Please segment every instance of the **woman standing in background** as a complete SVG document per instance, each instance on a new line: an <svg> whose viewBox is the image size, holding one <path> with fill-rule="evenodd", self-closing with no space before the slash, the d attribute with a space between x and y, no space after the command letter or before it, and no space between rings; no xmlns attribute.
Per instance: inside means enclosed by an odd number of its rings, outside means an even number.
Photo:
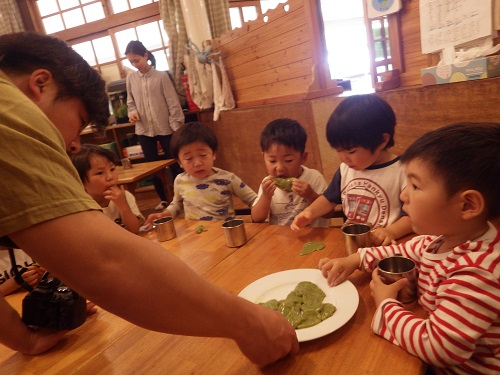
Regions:
<svg viewBox="0 0 500 375"><path fill-rule="evenodd" d="M184 115L175 89L167 73L155 70L156 62L155 57L144 46L140 41L130 41L126 47L125 54L132 66L139 71L127 75L126 81L128 114L130 122L135 124L135 130L146 161L155 161L160 159L157 144L159 142L164 152L166 158L171 158L170 149L170 140L174 131L184 124ZM160 204L155 208L162 211L168 204L163 183L155 176L153 180L155 189L161 200ZM174 163L171 167L173 178L178 173L179 169L178 165Z"/></svg>

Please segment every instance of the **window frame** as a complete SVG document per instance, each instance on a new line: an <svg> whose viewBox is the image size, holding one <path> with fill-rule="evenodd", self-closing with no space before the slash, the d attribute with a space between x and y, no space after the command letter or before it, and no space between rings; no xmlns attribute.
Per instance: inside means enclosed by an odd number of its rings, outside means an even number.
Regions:
<svg viewBox="0 0 500 375"><path fill-rule="evenodd" d="M376 83L381 81L384 74L389 71L398 69L400 73L404 73L404 65L401 33L400 16L400 12L393 13L385 16L369 19L367 15L367 6L365 1L364 4L365 23L367 35L368 47L370 58L370 70L373 86L375 89ZM389 31L389 35L384 38L375 40L373 34L372 21L380 21L383 26L385 18L387 20ZM384 51L384 59L376 62L375 43L384 41L383 47ZM387 68L384 72L377 73L377 67L381 66L385 66ZM387 44L388 42L391 54L390 58L387 57ZM389 69L389 65L392 65L392 69Z"/></svg>
<svg viewBox="0 0 500 375"><path fill-rule="evenodd" d="M112 41L115 52L115 60L104 63L99 63L96 57L96 62L95 69L101 72L101 66L108 66L116 63L121 78L125 78L126 75L125 70L121 62L123 59L120 54L114 33L125 29L140 26L152 22L161 20L159 6L159 2L156 2L115 14L110 13L111 6L109 0L100 0L103 5L106 18L82 25L50 34L50 35L63 40L70 45L82 43L106 36L110 36ZM45 33L43 23L35 0L23 0L19 3L22 14L28 12L31 20L29 30ZM163 44L165 48L154 49L152 52L162 49L168 54L168 45Z"/></svg>

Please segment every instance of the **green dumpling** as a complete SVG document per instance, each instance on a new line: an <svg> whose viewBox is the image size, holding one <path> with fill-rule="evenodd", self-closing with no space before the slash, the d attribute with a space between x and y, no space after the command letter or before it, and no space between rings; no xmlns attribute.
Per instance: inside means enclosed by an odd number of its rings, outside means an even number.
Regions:
<svg viewBox="0 0 500 375"><path fill-rule="evenodd" d="M278 188L287 192L291 192L292 190L292 186L293 178L285 178L273 177L274 182L275 180L276 185Z"/></svg>

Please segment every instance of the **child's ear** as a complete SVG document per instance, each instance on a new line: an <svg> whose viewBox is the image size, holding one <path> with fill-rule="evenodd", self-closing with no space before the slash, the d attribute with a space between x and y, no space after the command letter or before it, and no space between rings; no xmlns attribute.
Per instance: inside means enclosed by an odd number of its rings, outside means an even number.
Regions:
<svg viewBox="0 0 500 375"><path fill-rule="evenodd" d="M484 198L481 193L476 190L467 190L461 193L462 205L461 209L462 217L465 220L471 219L480 215L484 213L485 209L485 203Z"/></svg>
<svg viewBox="0 0 500 375"><path fill-rule="evenodd" d="M305 150L302 154L301 159L301 164L304 164L307 160L308 156L308 152L306 151Z"/></svg>
<svg viewBox="0 0 500 375"><path fill-rule="evenodd" d="M390 134L386 133L383 133L382 136L382 140L381 144L377 147L377 149L384 150L386 148L388 141L389 143L390 138Z"/></svg>

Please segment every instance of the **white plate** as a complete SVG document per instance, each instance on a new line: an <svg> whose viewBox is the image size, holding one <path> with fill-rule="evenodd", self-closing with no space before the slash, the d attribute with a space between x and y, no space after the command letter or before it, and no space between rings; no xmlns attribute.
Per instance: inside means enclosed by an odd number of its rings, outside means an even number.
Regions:
<svg viewBox="0 0 500 375"><path fill-rule="evenodd" d="M345 281L340 285L333 287L329 287L325 279L322 275L320 269L295 269L274 273L261 278L248 285L239 294L239 296L255 303L261 303L273 299L284 299L296 286L300 281L309 281L314 283L324 291L326 295L323 303L331 303L337 308L336 312L329 318L314 326L296 330L298 341L301 342L312 340L329 334L340 328L349 321L356 311L359 303L359 295L353 284L349 281Z"/></svg>

